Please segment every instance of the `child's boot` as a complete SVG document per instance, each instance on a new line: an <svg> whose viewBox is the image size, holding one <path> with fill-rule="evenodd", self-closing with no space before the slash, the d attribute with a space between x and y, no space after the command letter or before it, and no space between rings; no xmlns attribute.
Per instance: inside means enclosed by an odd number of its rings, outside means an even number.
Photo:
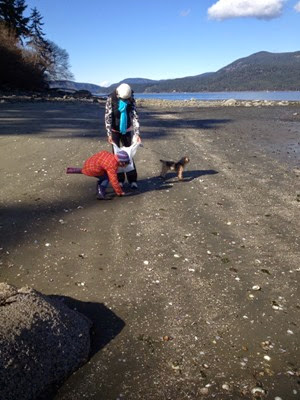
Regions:
<svg viewBox="0 0 300 400"><path fill-rule="evenodd" d="M100 184L101 183L98 183L97 188L97 199L100 200L106 199L105 198L106 192L106 188L105 186Z"/></svg>

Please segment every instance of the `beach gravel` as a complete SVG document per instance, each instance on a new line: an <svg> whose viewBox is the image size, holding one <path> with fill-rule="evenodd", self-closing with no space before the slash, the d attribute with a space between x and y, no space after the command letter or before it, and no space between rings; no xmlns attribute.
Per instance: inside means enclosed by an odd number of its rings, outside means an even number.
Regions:
<svg viewBox="0 0 300 400"><path fill-rule="evenodd" d="M96 181L83 175L66 175L67 166L80 167L85 159L102 149L109 150L104 127L104 102L35 102L0 103L1 233L1 258L0 281L20 287L27 285L47 295L65 296L75 308L93 320L91 359L73 374L53 395L54 400L117 400L254 399L296 399L300 393L299 303L300 137L300 105L295 103L264 105L251 103L226 105L220 103L210 107L184 103L138 102L143 146L136 154L140 191L121 198L115 197L110 201L96 201ZM172 173L165 182L160 179L160 159L177 160L186 155L191 159L184 173L184 182L178 182Z"/></svg>

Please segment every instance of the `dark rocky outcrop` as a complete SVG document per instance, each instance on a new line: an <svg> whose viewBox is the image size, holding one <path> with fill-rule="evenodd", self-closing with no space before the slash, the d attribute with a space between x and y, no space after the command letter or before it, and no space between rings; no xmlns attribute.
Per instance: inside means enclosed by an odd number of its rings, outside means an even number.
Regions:
<svg viewBox="0 0 300 400"><path fill-rule="evenodd" d="M79 90L75 92L73 96L76 98L91 98L92 96L91 92L87 90Z"/></svg>
<svg viewBox="0 0 300 400"><path fill-rule="evenodd" d="M28 287L19 289L4 283L0 283L0 400L33 400L47 389L63 380L87 361L90 350L90 334L91 322L83 315L70 309L60 300L48 297Z"/></svg>

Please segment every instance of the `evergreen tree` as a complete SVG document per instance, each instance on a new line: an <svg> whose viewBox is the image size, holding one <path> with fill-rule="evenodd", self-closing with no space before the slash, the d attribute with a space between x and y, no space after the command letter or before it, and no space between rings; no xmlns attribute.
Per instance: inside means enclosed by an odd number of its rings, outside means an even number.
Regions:
<svg viewBox="0 0 300 400"><path fill-rule="evenodd" d="M73 75L70 71L69 56L66 50L63 49L53 42L44 38L45 35L42 28L45 23L42 22L43 18L37 9L33 8L30 16L29 35L28 47L32 49L32 55L34 60L34 64L44 73L45 77L49 80L72 79Z"/></svg>
<svg viewBox="0 0 300 400"><path fill-rule="evenodd" d="M42 21L43 18L39 12L36 8L31 10L29 29L29 40L27 44L33 51L35 60L35 64L38 65L43 72L50 66L52 61L50 44L44 37L45 35L42 28L44 24Z"/></svg>
<svg viewBox="0 0 300 400"><path fill-rule="evenodd" d="M10 30L14 32L18 38L20 38L27 35L29 31L28 26L29 18L24 17L24 12L27 7L24 0L0 0L0 22L4 23L8 28Z"/></svg>
<svg viewBox="0 0 300 400"><path fill-rule="evenodd" d="M39 12L36 7L32 9L31 8L31 13L29 18L30 22L29 27L28 25L30 35L35 38L43 39L45 35L43 31L42 27L44 24L42 21L43 18Z"/></svg>

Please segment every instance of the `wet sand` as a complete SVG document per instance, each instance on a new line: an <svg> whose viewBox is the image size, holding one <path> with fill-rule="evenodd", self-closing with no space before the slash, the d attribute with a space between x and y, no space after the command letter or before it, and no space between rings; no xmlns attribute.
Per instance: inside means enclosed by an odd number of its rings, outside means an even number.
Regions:
<svg viewBox="0 0 300 400"><path fill-rule="evenodd" d="M139 110L144 148L139 149L136 158L138 168L140 193L103 202L95 199L96 181L83 175L65 175L66 166L80 166L87 157L102 149L109 150L104 128L104 104L40 102L0 104L1 234L1 260L0 279L18 287L28 285L44 293L65 296L65 300L94 321L92 354L90 361L69 378L50 398L57 400L93 399L98 400L128 399L132 400L253 399L255 393L265 399L297 399L300 394L299 344L300 324L299 280L300 162L300 106L246 107L159 107L142 103ZM165 182L159 178L160 158L180 159L185 154L191 158L182 182L178 182L172 173Z"/></svg>

